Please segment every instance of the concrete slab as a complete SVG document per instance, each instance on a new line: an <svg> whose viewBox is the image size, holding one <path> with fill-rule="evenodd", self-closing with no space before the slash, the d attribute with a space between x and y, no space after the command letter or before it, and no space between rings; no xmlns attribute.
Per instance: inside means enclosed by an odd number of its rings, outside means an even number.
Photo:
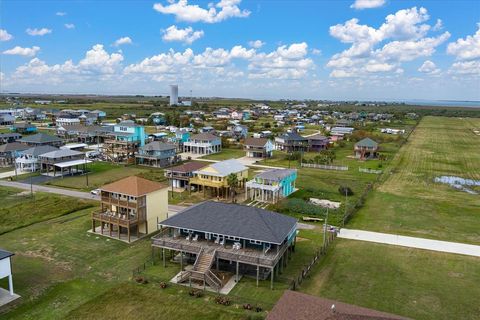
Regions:
<svg viewBox="0 0 480 320"><path fill-rule="evenodd" d="M228 295L238 282L235 281L235 276L233 275L228 281L220 290L218 293L225 295ZM199 290L203 290L205 288L201 285L200 285L193 283L190 284L189 282L179 283L177 281L177 277L182 273L180 272L174 276L170 281L172 283L188 287L194 288ZM216 293L218 292L207 285L204 290L211 292ZM190 265L185 267L185 271L186 271L190 270L193 266ZM240 278L239 280L240 282L243 276L240 275Z"/></svg>
<svg viewBox="0 0 480 320"><path fill-rule="evenodd" d="M132 234L130 238L130 242L128 242L128 238L127 234L123 233L120 234L120 238L118 238L118 235L116 230L112 230L112 236L110 236L110 231L109 233L108 227L104 227L103 234L101 232L101 227L99 226L95 228L95 232L92 231L92 229L88 230L87 233L90 236L104 237L115 240L120 241L127 243L133 243L147 236L146 234L139 234L139 235L138 239L135 234Z"/></svg>
<svg viewBox="0 0 480 320"><path fill-rule="evenodd" d="M451 242L404 236L360 230L355 230L342 228L337 236L341 238L379 243L400 246L421 249L441 252L459 254L480 257L480 246L461 243Z"/></svg>
<svg viewBox="0 0 480 320"><path fill-rule="evenodd" d="M2 288L0 288L0 307L1 307L10 303L14 301L19 298L20 298L20 296L16 294L12 295L11 296L9 291Z"/></svg>

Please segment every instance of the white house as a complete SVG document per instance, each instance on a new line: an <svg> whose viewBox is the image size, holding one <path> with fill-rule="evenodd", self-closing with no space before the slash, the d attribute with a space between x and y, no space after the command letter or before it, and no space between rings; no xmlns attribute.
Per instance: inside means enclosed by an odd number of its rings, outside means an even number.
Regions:
<svg viewBox="0 0 480 320"><path fill-rule="evenodd" d="M0 307L5 304L9 303L19 297L19 296L14 293L13 284L13 280L11 262L11 258L13 255L13 253L0 249L0 279L7 278L8 276L8 291L0 288Z"/></svg>

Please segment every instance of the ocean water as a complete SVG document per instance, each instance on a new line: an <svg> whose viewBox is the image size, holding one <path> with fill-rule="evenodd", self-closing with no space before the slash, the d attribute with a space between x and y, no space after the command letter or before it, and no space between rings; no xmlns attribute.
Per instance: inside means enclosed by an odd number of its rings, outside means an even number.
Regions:
<svg viewBox="0 0 480 320"><path fill-rule="evenodd" d="M480 108L480 101L467 101L445 100L427 100L416 99L412 100L399 100L394 102L403 102L410 105L435 106L456 107L463 107Z"/></svg>

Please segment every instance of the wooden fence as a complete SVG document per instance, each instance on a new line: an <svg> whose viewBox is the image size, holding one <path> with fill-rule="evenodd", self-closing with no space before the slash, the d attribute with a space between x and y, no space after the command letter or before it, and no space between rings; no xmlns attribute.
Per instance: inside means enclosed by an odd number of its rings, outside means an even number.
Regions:
<svg viewBox="0 0 480 320"><path fill-rule="evenodd" d="M311 261L307 264L295 278L291 280L289 287L290 290L295 290L298 288L305 278L307 278L310 272L314 266L322 257L326 255L328 247L333 241L336 237L336 232L328 232L324 245L316 251L314 256Z"/></svg>
<svg viewBox="0 0 480 320"><path fill-rule="evenodd" d="M340 166L326 165L316 164L306 163L302 163L301 166L302 167L319 169L330 170L342 171L346 171L350 168L347 166Z"/></svg>
<svg viewBox="0 0 480 320"><path fill-rule="evenodd" d="M378 170L363 168L359 168L359 172L367 173L378 174L382 174L383 172L383 170Z"/></svg>

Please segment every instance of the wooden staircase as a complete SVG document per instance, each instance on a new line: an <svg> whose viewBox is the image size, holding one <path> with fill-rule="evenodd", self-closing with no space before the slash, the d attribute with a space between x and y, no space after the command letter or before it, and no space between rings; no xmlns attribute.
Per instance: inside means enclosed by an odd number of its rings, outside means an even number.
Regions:
<svg viewBox="0 0 480 320"><path fill-rule="evenodd" d="M203 247L198 254L192 270L182 272L177 278L177 282L183 282L187 280L197 280L204 281L204 284L207 284L215 290L219 291L222 286L222 281L210 270L212 265L215 260L216 251L211 252L207 252Z"/></svg>

